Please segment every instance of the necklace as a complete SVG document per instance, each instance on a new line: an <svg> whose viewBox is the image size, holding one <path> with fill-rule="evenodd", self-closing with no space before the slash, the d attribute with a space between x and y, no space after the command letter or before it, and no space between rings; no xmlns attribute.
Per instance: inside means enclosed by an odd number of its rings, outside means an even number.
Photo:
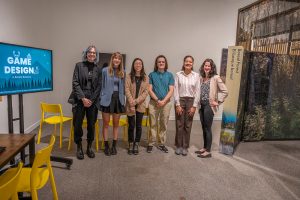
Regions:
<svg viewBox="0 0 300 200"><path fill-rule="evenodd" d="M140 77L138 76L135 77L136 83L139 83L140 81Z"/></svg>

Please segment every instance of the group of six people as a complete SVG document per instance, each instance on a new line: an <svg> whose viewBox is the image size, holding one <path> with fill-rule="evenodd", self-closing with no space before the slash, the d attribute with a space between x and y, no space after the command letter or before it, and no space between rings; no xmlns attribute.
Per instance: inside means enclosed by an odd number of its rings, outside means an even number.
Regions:
<svg viewBox="0 0 300 200"><path fill-rule="evenodd" d="M194 114L198 107L203 132L204 146L197 153L199 157L206 158L211 157L212 131L211 129L214 115L217 111L220 104L223 103L228 94L227 88L220 78L217 74L215 65L212 59L205 59L199 70L200 75L193 70L194 58L189 55L184 57L183 64L181 71L177 72L174 79L172 73L168 72L168 65L167 58L163 55L156 56L154 67L154 71L147 76L142 59L136 57L133 61L129 74L125 75L125 70L123 62L123 56L118 52L112 54L109 65L104 68L98 67L99 55L95 46L90 46L84 51L82 61L76 64L73 75L72 90L69 100L72 105L74 132L74 140L77 145L77 150L76 155L79 160L84 159L84 153L82 149L82 138L83 134L82 125L85 116L87 121L87 148L86 153L88 157L94 158L95 154L92 149L92 143L94 139L95 125L97 119L98 109L102 114L103 124L104 152L106 156L117 155L117 144L120 115L126 113L128 121L128 154L138 154L142 131L142 120L148 106L150 122L150 133L148 140L147 152L151 153L155 144L163 152L168 153L168 149L165 144L167 135L167 127L171 109L173 105L171 99L174 95L175 109L176 134L175 138L176 154L186 156L188 151ZM108 140L108 129L111 116L113 127L113 140L110 148ZM147 104L147 96L150 96L150 100Z"/></svg>

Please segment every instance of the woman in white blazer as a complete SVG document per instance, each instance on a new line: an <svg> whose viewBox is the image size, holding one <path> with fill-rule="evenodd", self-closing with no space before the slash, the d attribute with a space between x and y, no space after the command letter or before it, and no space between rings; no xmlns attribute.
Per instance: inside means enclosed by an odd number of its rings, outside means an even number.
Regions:
<svg viewBox="0 0 300 200"><path fill-rule="evenodd" d="M225 85L216 71L216 65L212 59L205 59L203 63L200 68L200 90L199 111L200 119L203 131L204 147L195 153L199 153L198 157L207 158L211 157L212 132L211 128L212 126L214 114L216 113L220 104L224 102L225 99L228 95L228 91Z"/></svg>

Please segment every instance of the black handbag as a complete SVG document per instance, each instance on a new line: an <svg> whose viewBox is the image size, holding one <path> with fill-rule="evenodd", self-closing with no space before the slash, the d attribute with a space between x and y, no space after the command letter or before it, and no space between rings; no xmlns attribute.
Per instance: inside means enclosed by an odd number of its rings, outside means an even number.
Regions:
<svg viewBox="0 0 300 200"><path fill-rule="evenodd" d="M72 91L68 99L68 103L72 104L73 105L77 103L77 99L74 92Z"/></svg>

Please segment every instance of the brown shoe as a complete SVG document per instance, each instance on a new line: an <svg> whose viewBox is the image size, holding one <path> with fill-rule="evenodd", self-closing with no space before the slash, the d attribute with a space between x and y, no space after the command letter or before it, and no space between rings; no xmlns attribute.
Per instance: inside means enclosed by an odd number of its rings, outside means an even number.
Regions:
<svg viewBox="0 0 300 200"><path fill-rule="evenodd" d="M206 150L207 149L203 148L197 151L194 152L197 154L203 154Z"/></svg>
<svg viewBox="0 0 300 200"><path fill-rule="evenodd" d="M209 152L205 152L199 155L197 155L198 157L203 158L208 158L212 157L211 153Z"/></svg>

